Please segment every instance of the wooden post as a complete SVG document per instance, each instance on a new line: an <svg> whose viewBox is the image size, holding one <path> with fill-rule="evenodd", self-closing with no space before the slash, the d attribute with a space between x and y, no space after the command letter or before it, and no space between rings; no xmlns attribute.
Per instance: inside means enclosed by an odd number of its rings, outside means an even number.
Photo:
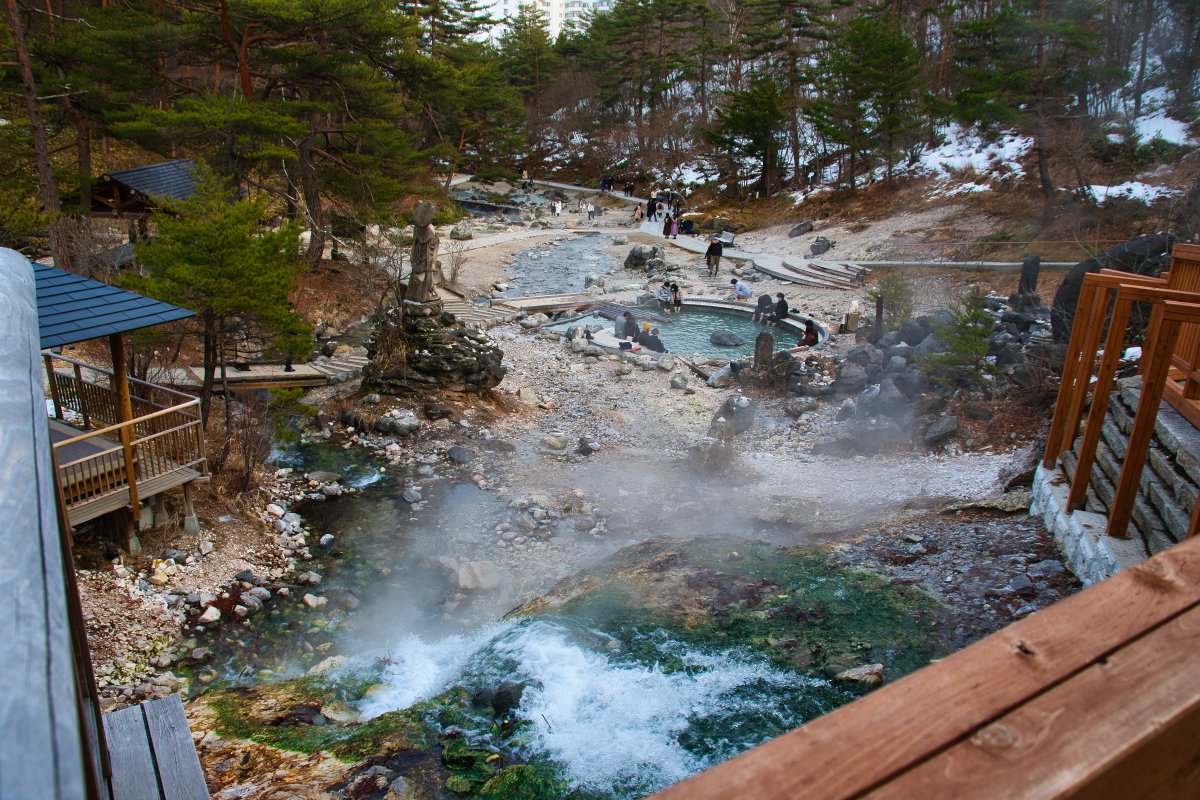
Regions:
<svg viewBox="0 0 1200 800"><path fill-rule="evenodd" d="M53 367L53 357L49 355L44 355L44 361L46 372L46 378L49 383L54 410L55 419L63 419L61 400L58 386L55 377Z"/></svg>
<svg viewBox="0 0 1200 800"><path fill-rule="evenodd" d="M1133 301L1123 296L1123 291L1119 289L1104 349L1104 357L1094 385L1092 401L1088 416L1066 507L1067 512L1081 506L1085 497L1098 445L1107 411L1108 401L1112 388Z"/></svg>
<svg viewBox="0 0 1200 800"><path fill-rule="evenodd" d="M110 352L113 368L113 381L118 403L119 421L122 425L120 432L120 438L123 451L130 498L129 506L135 525L140 518L140 505L137 492L137 469L132 443L134 431L129 423L133 420L128 379L125 362L122 335L118 333L109 337Z"/></svg>
<svg viewBox="0 0 1200 800"><path fill-rule="evenodd" d="M1042 465L1047 469L1055 466L1061 453L1068 448L1074 437L1074 429L1067 435L1075 395L1080 392L1087 393L1086 379L1080 380L1080 372L1083 368L1083 358L1085 354L1086 326L1080 323L1079 310L1085 310L1088 317L1095 304L1095 300L1101 289L1085 278L1082 289L1063 367L1059 394L1055 406Z"/></svg>
<svg viewBox="0 0 1200 800"><path fill-rule="evenodd" d="M80 404L80 413L83 419L84 428L90 427L90 416L86 399L86 395L83 388L83 379L80 364L74 364L73 369L76 382L76 390Z"/></svg>
<svg viewBox="0 0 1200 800"><path fill-rule="evenodd" d="M1137 410L1127 444L1124 460L1116 487L1107 529L1108 535L1117 538L1128 538L1127 530L1154 429L1175 342L1179 332L1180 322L1169 317L1165 310L1172 303L1155 304L1146 340L1154 345L1145 363L1142 387Z"/></svg>
<svg viewBox="0 0 1200 800"><path fill-rule="evenodd" d="M182 484L184 507L183 512L184 532L190 535L198 535L200 532L200 526L194 508L194 486L192 482Z"/></svg>

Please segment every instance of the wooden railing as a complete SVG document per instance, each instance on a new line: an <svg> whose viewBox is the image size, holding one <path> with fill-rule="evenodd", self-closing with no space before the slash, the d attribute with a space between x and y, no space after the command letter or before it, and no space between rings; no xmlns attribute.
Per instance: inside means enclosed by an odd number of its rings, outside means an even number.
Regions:
<svg viewBox="0 0 1200 800"><path fill-rule="evenodd" d="M55 418L63 418L65 409L78 414L86 426L98 424L105 426L55 443L52 449L59 490L68 513L82 504L120 493L128 496L129 505L136 507L139 502L139 485L177 470L188 469L207 474L199 400L180 392L131 378L130 403L135 414L133 419L121 423L117 393L111 388L113 375L111 371L45 352L44 356ZM69 460L63 455L72 447L81 445L96 452ZM84 372L107 377L109 386L86 380ZM54 367L55 360L71 364L71 372L63 372Z"/></svg>
<svg viewBox="0 0 1200 800"><path fill-rule="evenodd" d="M1163 398L1196 427L1200 425L1200 245L1176 245L1170 272L1158 279L1110 270L1085 276L1065 360L1059 394L1042 463L1048 468L1054 466L1062 453L1074 446L1091 389L1091 400L1068 500L1067 511L1082 506L1094 464L1119 359L1124 351L1124 339L1135 302L1149 305L1152 309L1141 360L1142 390L1109 514L1108 535L1125 539L1161 402ZM1200 500L1195 504L1187 535L1195 535L1200 527Z"/></svg>

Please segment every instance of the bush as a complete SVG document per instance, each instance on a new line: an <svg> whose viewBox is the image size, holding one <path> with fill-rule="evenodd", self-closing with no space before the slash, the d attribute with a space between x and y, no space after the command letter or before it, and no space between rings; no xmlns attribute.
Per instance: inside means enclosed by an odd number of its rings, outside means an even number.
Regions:
<svg viewBox="0 0 1200 800"><path fill-rule="evenodd" d="M885 326L890 330L897 330L912 316L914 308L914 293L911 281L900 272L891 271L881 277L876 287L867 293L872 300L883 299Z"/></svg>
<svg viewBox="0 0 1200 800"><path fill-rule="evenodd" d="M948 325L935 323L933 332L946 346L946 352L930 355L921 360L920 370L934 383L947 388L984 388L990 380L1000 374L1000 370L988 359L989 341L995 327L995 320L988 311L984 293L974 288L962 301L961 307L952 312L953 322Z"/></svg>

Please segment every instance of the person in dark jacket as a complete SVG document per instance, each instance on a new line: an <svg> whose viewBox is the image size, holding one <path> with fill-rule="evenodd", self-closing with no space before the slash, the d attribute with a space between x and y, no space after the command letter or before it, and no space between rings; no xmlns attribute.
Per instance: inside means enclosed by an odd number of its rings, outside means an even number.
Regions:
<svg viewBox="0 0 1200 800"><path fill-rule="evenodd" d="M757 324L766 324L770 319L773 309L773 302L770 294L764 294L759 296L754 312L752 314L752 321Z"/></svg>
<svg viewBox="0 0 1200 800"><path fill-rule="evenodd" d="M633 316L631 312L627 311L623 315L622 323L620 327L620 334L619 338L628 339L636 339L640 329L637 321Z"/></svg>
<svg viewBox="0 0 1200 800"><path fill-rule="evenodd" d="M663 226L663 234L664 238L669 238L671 234L674 219L668 209L665 216Z"/></svg>
<svg viewBox="0 0 1200 800"><path fill-rule="evenodd" d="M782 292L777 292L775 302L771 313L768 317L767 323L769 327L773 327L777 322L787 319L790 311L789 306Z"/></svg>
<svg viewBox="0 0 1200 800"><path fill-rule="evenodd" d="M710 276L715 276L718 272L720 259L723 253L723 246L719 239L712 238L705 254L705 258L708 270Z"/></svg>
<svg viewBox="0 0 1200 800"><path fill-rule="evenodd" d="M658 328L654 328L648 332L644 332L640 339L640 343L642 347L653 352L665 353L667 351L659 336L660 332Z"/></svg>
<svg viewBox="0 0 1200 800"><path fill-rule="evenodd" d="M819 339L819 333L813 321L808 319L805 323L805 333L802 339L797 342L797 346L804 346L811 347L818 343Z"/></svg>

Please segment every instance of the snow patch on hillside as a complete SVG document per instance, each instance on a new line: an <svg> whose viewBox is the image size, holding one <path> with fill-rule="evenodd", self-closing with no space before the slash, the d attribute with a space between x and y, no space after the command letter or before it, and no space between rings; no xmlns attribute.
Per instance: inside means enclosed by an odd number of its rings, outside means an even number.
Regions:
<svg viewBox="0 0 1200 800"><path fill-rule="evenodd" d="M958 125L950 125L942 131L945 141L941 146L925 152L919 158L920 170L937 177L948 179L969 170L981 175L996 178L1022 178L1025 172L1019 161L1033 148L1032 138L1009 132L1003 133L997 141L986 141L979 134L964 129Z"/></svg>
<svg viewBox="0 0 1200 800"><path fill-rule="evenodd" d="M1144 116L1134 121L1133 125L1143 143L1158 138L1169 143L1179 145L1187 143L1189 139L1187 124L1160 113L1152 116Z"/></svg>
<svg viewBox="0 0 1200 800"><path fill-rule="evenodd" d="M1181 194L1181 190L1170 187L1146 184L1140 181L1129 181L1115 186L1091 185L1090 190L1094 198L1102 205L1107 199L1120 198L1136 200L1149 204L1161 198Z"/></svg>

